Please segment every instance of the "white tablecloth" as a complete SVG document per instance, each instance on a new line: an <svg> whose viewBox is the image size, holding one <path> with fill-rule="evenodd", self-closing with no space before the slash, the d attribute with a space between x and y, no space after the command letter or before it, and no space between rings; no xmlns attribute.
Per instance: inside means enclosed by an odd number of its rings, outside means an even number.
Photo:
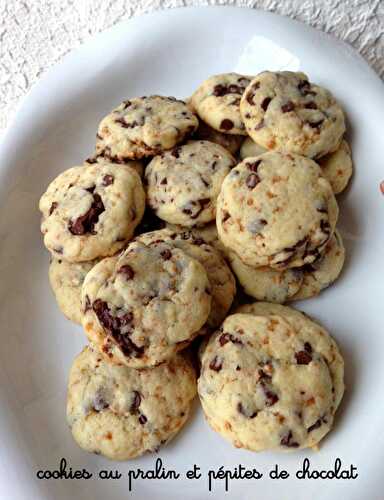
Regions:
<svg viewBox="0 0 384 500"><path fill-rule="evenodd" d="M254 7L283 14L305 22L317 28L332 34L354 46L376 70L384 78L384 0L210 0L38 0L0 0L0 129L4 129L15 111L20 100L41 75L73 48L85 42L89 37L120 21L142 13L160 9L192 5L205 5L224 4Z"/></svg>

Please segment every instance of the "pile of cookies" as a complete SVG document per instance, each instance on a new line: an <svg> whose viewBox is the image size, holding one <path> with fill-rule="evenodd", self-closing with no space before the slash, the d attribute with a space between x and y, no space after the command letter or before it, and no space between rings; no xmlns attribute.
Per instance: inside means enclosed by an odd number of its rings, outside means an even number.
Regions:
<svg viewBox="0 0 384 500"><path fill-rule="evenodd" d="M329 431L344 391L343 378L344 364L336 344L325 329L298 311L280 304L315 296L339 277L346 254L337 228L338 206L335 195L345 188L352 173L351 151L343 138L346 123L341 107L327 90L309 82L303 73L265 71L254 77L229 73L208 78L186 102L171 97L155 96L133 98L122 103L101 121L97 134L95 154L81 165L68 169L51 182L39 203L45 245L51 254L49 277L59 308L71 321L81 324L90 343L74 361L69 377L67 417L74 439L84 449L119 461L157 450L179 432L187 420L197 391L209 425L236 446L256 450L314 447ZM257 302L246 304L252 296Z"/></svg>

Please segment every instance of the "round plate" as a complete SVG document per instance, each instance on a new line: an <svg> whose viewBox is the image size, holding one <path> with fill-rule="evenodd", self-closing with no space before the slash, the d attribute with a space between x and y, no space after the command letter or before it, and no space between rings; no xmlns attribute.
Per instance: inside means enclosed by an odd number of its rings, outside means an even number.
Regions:
<svg viewBox="0 0 384 500"><path fill-rule="evenodd" d="M224 498L224 481L213 481L213 492L208 493L208 471L224 466L229 471L241 465L264 472L262 480L231 480L226 498L276 500L336 499L341 496L350 500L382 500L383 417L384 351L383 279L384 201L378 185L384 176L383 159L384 88L380 80L360 57L343 44L299 23L274 15L246 9L226 8L185 8L151 14L122 23L98 36L63 59L62 63L46 74L23 102L0 147L0 225L1 247L0 313L1 329L0 371L2 383L0 389L0 498L20 499L119 499L123 498L180 500L185 499ZM38 200L49 182L62 170L82 162L93 151L97 126L101 118L123 99L153 93L186 97L209 75L234 70L254 75L264 69L302 69L316 82L329 88L341 102L347 114L356 172L350 190L340 197L341 213L339 226L348 250L346 268L337 283L319 297L299 304L301 308L322 322L338 341L346 361L346 393L333 430L322 444L319 452L256 453L235 449L208 427L198 406L184 431L157 455L149 455L121 465L84 452L75 445L65 421L65 396L68 371L74 357L86 342L82 330L65 319L59 311L49 287L47 274L49 257L43 246L39 228ZM96 475L100 469L118 469L124 476L119 480L90 481L78 480L36 480L38 469L57 469L62 456L68 461L67 468L85 468ZM313 469L333 469L336 458L340 458L344 467L357 466L359 477L354 480L299 480L294 476L307 456ZM178 480L138 480L133 482L133 493L128 493L127 470L153 468L158 457L166 469L175 469L181 474ZM271 480L267 473L276 463L291 474L287 480ZM202 479L185 479L184 474L194 463L201 467Z"/></svg>

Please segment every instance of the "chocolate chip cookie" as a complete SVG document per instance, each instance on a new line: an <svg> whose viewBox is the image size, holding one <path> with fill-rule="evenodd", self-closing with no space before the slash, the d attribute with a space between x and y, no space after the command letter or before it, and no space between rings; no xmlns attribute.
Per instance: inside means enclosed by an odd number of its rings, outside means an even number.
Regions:
<svg viewBox="0 0 384 500"><path fill-rule="evenodd" d="M182 250L188 255L201 263L205 270L211 286L212 301L210 314L207 321L207 326L213 328L218 327L226 316L232 304L236 291L236 285L234 277L228 266L217 250L208 244L195 231L172 231L170 228L143 234L135 239L146 244L158 245L164 242Z"/></svg>
<svg viewBox="0 0 384 500"><path fill-rule="evenodd" d="M98 130L96 146L96 153L111 159L115 162L124 162L131 159L137 159L154 156L177 145L196 130L198 125L198 119L190 110L184 102L171 97L154 95L147 97L138 97L125 101L116 108L101 121Z"/></svg>
<svg viewBox="0 0 384 500"><path fill-rule="evenodd" d="M87 167L77 166L64 171L50 184L40 200L39 208L43 215L41 225L41 230L44 236L44 243L47 248L55 257L72 262L79 262L92 260L96 258L111 255L122 248L131 238L144 213L145 201L145 195L139 175L130 167L122 165L118 168L109 164L95 164Z"/></svg>
<svg viewBox="0 0 384 500"><path fill-rule="evenodd" d="M73 436L78 445L86 451L101 454L113 460L125 460L140 456L146 452L156 452L176 435L185 424L189 416L192 402L196 393L196 380L195 373L189 361L181 355L176 355L167 362L154 368L137 370L107 363L98 352L87 346L76 358L70 372L67 400L67 421Z"/></svg>
<svg viewBox="0 0 384 500"><path fill-rule="evenodd" d="M87 275L82 288L83 326L89 339L111 362L124 364L130 367L137 368L157 365L184 348L198 335L198 331L207 321L211 307L211 292L207 274L203 266L180 249L164 242L157 244L146 244L134 240L121 255L101 260Z"/></svg>
<svg viewBox="0 0 384 500"><path fill-rule="evenodd" d="M241 135L247 135L240 112L240 100L246 88L251 83L251 77L246 76L235 73L226 73L213 76L204 81L191 97L191 104L202 121L206 123L215 130L228 134Z"/></svg>
<svg viewBox="0 0 384 500"><path fill-rule="evenodd" d="M322 176L320 167L313 161L298 155L270 152L256 157L248 158L235 167L223 182L217 205L217 225L219 236L225 246L236 253L244 263L252 267L269 266L280 270L303 265L317 260L333 233L338 215L338 207L329 182Z"/></svg>
<svg viewBox="0 0 384 500"><path fill-rule="evenodd" d="M206 418L211 427L238 448L245 448L253 451L272 450L290 451L315 446L331 429L335 412L343 393L343 361L336 345L326 331L308 319L302 323L291 321L280 315L256 315L246 311L228 317L224 322L221 329L211 337L201 356L201 373L198 383L198 392Z"/></svg>
<svg viewBox="0 0 384 500"><path fill-rule="evenodd" d="M242 118L249 136L258 144L268 150L299 154L312 158L319 158L337 149L340 143L346 127L343 111L331 93L324 88L309 82L308 78L304 73L264 71L255 77L248 86L241 99L240 108Z"/></svg>
<svg viewBox="0 0 384 500"><path fill-rule="evenodd" d="M87 274L99 260L76 263L72 263L52 257L49 268L49 276L50 284L55 296L58 305L63 314L74 323L82 324L81 291L84 280Z"/></svg>
<svg viewBox="0 0 384 500"><path fill-rule="evenodd" d="M206 141L189 141L188 143L156 157L147 165L145 176L147 187L147 200L149 205L155 212L158 217L168 222L188 227L203 225L215 219L216 211L216 202L223 180L235 163L234 157L220 145Z"/></svg>

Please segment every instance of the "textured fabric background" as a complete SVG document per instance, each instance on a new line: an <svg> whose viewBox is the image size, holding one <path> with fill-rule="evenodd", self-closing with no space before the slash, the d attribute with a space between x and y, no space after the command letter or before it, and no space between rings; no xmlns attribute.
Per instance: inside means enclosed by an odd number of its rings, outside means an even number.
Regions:
<svg viewBox="0 0 384 500"><path fill-rule="evenodd" d="M0 130L5 128L19 101L44 71L60 60L67 52L86 41L89 37L122 20L158 9L195 5L208 5L221 4L253 7L275 12L303 21L319 29L330 33L354 46L376 70L384 78L384 0L0 0Z"/></svg>

